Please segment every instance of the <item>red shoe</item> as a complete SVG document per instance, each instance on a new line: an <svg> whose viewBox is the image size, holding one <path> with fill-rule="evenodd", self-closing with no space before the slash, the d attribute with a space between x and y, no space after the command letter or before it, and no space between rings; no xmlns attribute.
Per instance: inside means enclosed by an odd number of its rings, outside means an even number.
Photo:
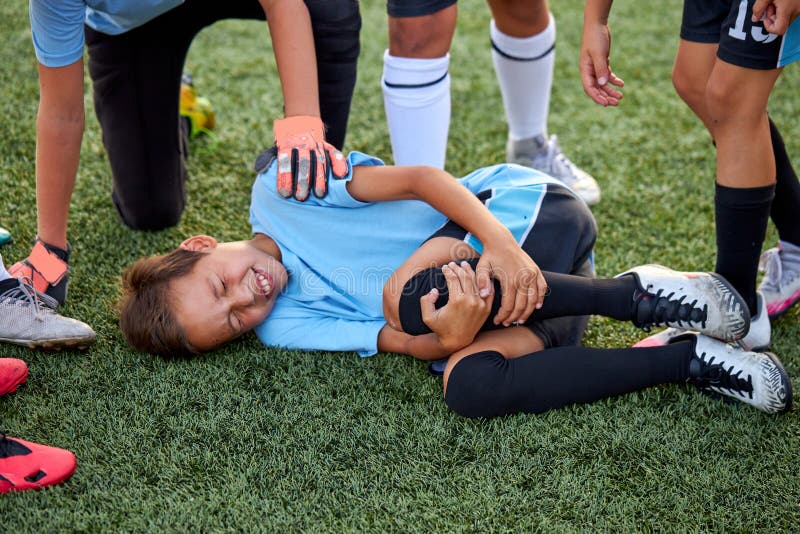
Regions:
<svg viewBox="0 0 800 534"><path fill-rule="evenodd" d="M72 452L62 449L37 444L9 437L0 432L0 494L15 491L38 489L63 482L74 473L76 466L76 458Z"/></svg>
<svg viewBox="0 0 800 534"><path fill-rule="evenodd" d="M25 382L28 375L28 369L26 363L21 360L13 358L0 358L0 396L13 393L17 388L17 386Z"/></svg>
<svg viewBox="0 0 800 534"><path fill-rule="evenodd" d="M56 300L59 305L64 304L67 294L69 245L66 251L47 245L39 239L36 240L30 254L27 258L12 265L8 270L9 274L16 278L28 278L29 282L37 292L45 294Z"/></svg>

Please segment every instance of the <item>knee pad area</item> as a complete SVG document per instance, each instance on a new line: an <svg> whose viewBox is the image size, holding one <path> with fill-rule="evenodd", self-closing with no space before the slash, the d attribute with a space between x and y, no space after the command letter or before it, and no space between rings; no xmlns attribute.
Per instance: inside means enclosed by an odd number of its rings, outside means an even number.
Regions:
<svg viewBox="0 0 800 534"><path fill-rule="evenodd" d="M507 382L509 363L498 351L483 351L465 357L454 366L449 375L445 400L450 409L462 416L471 418L499 416L511 413L507 405L509 401Z"/></svg>

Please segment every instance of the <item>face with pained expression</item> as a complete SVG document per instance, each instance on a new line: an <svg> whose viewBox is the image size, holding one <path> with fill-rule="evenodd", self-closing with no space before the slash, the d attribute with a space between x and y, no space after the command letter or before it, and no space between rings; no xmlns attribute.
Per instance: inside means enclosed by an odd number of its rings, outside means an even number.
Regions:
<svg viewBox="0 0 800 534"><path fill-rule="evenodd" d="M267 318L273 307L276 299L287 283L288 273L280 261L280 250L270 239L220 243L208 236L194 236L183 242L181 248L201 252L205 255L195 264L190 273L172 281L169 286L173 311L190 344L199 351L208 351L236 338L251 330Z"/></svg>

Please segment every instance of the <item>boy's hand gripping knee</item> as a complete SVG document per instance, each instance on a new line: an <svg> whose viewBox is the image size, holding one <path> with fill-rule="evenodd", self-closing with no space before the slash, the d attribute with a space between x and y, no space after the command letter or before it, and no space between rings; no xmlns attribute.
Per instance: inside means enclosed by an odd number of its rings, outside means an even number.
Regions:
<svg viewBox="0 0 800 534"><path fill-rule="evenodd" d="M274 128L278 162L277 191L284 198L294 197L297 201L305 201L313 189L315 197L322 198L327 194L327 182L328 170L331 170L335 178L343 178L347 173L348 169L346 160L340 151L325 141L323 123L319 117L309 116L294 116L275 121Z"/></svg>

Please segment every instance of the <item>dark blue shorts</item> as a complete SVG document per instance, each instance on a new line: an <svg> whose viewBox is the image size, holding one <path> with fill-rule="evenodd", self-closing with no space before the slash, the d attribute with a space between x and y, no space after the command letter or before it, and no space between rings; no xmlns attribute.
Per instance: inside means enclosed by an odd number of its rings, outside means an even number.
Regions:
<svg viewBox="0 0 800 534"><path fill-rule="evenodd" d="M785 37L768 33L760 22L751 23L752 6L756 0L685 0L680 36L687 41L702 43L718 43L717 57L726 62L744 68L767 70L780 67L800 58L800 25L797 20L790 27Z"/></svg>
<svg viewBox="0 0 800 534"><path fill-rule="evenodd" d="M428 15L435 13L456 3L457 0L387 0L387 11L389 16L401 18L406 17L412 17Z"/></svg>
<svg viewBox="0 0 800 534"><path fill-rule="evenodd" d="M533 224L520 244L523 250L545 271L588 277L594 277L593 250L597 235L596 223L587 205L564 186L548 184ZM429 333L430 329L422 322L419 299L434 287L440 290L441 299L446 295L446 283L440 267L420 271L404 285L399 307L402 329L413 336ZM545 348L579 345L588 322L589 316L572 316L530 321L524 324L543 341ZM429 238L448 237L469 242L469 232L453 221L448 221ZM476 195L507 228L512 221L507 210L502 216L492 210L499 208L491 202L497 199L489 189ZM481 330L503 328L493 324L491 319L500 308L501 291L496 281L495 298L490 315ZM520 211L518 215L520 219L526 219L529 213ZM474 266L478 263L475 259L468 262Z"/></svg>

